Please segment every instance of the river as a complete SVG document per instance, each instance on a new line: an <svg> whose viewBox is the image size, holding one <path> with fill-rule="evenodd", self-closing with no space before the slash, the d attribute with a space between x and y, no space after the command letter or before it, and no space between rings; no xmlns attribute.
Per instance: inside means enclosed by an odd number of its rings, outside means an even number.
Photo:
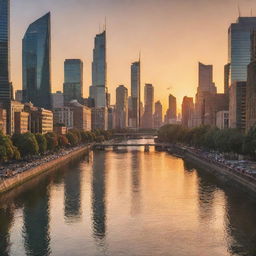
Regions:
<svg viewBox="0 0 256 256"><path fill-rule="evenodd" d="M229 188L203 170L199 170L189 163L163 152L156 152L152 149L149 153L144 153L143 149L132 148L127 151L114 152L110 150L105 152L97 151L79 162L72 163L64 168L53 173L41 176L1 197L0 216L0 255L27 256L106 256L227 256L231 255L242 256L251 256L256 255L256 202L253 198L237 189Z"/></svg>

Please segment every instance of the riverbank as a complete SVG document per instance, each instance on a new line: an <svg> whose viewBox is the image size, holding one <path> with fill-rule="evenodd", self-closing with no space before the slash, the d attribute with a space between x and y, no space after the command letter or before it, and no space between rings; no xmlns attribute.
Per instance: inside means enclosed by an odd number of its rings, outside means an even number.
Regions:
<svg viewBox="0 0 256 256"><path fill-rule="evenodd" d="M237 171L233 166L233 168L225 165L217 160L213 158L206 157L203 155L186 148L178 146L176 146L179 154L182 152L182 155L184 159L193 163L197 166L203 167L205 171L206 171L218 177L226 184L231 186L235 185L236 186L242 186L245 191L248 191L254 193L256 192L256 181L255 177L252 176L247 174L243 171Z"/></svg>
<svg viewBox="0 0 256 256"><path fill-rule="evenodd" d="M74 160L75 160L89 152L91 147L92 146L88 145L86 146L78 147L66 154L59 155L57 158L53 158L49 161L44 161L43 159L42 163L27 170L19 173L11 177L5 178L0 180L0 194L2 194L26 182L43 173L53 171L57 169Z"/></svg>

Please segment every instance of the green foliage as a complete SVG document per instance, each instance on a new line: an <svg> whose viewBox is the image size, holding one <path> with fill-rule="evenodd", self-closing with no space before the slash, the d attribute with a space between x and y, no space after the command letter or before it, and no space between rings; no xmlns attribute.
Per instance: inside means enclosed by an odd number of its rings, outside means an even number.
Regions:
<svg viewBox="0 0 256 256"><path fill-rule="evenodd" d="M41 134L39 134L39 133L35 135L35 137L37 141L39 148L39 150L40 154L44 154L47 150L47 140L45 136Z"/></svg>
<svg viewBox="0 0 256 256"><path fill-rule="evenodd" d="M34 134L33 134L29 132L28 133L20 134L14 134L12 138L12 140L14 144L18 149L23 157L26 156L30 156L35 155L39 153L39 147L36 139Z"/></svg>
<svg viewBox="0 0 256 256"><path fill-rule="evenodd" d="M76 133L71 132L69 131L66 136L68 140L70 145L73 146L77 146L79 142L79 138L77 137Z"/></svg>
<svg viewBox="0 0 256 256"><path fill-rule="evenodd" d="M58 147L58 138L57 134L56 134L52 132L51 133L47 133L45 136L45 137L47 141L47 150L50 151L55 151Z"/></svg>
<svg viewBox="0 0 256 256"><path fill-rule="evenodd" d="M64 148L68 146L69 144L69 142L66 136L63 135L59 135L58 138L58 144L60 148Z"/></svg>
<svg viewBox="0 0 256 256"><path fill-rule="evenodd" d="M0 132L0 162L4 162L10 160L19 160L20 158L20 153L18 149L14 146L10 138L9 137L4 135Z"/></svg>
<svg viewBox="0 0 256 256"><path fill-rule="evenodd" d="M220 130L216 128L205 126L196 127L192 129L185 129L178 125L167 125L160 128L158 135L160 141L172 143L184 143L192 146L205 148L211 150L217 150L221 152L231 152L240 154L244 153L243 148L246 148L248 153L249 152L253 153L256 148L256 132L252 132L248 141L250 140L252 145L250 147L246 146L248 143L244 137L242 133L235 129L230 129ZM252 136L254 139L253 141Z"/></svg>

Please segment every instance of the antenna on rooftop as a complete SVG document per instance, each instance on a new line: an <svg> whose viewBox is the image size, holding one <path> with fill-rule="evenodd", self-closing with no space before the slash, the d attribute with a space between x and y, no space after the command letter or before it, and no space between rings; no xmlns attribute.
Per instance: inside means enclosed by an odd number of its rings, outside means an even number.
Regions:
<svg viewBox="0 0 256 256"><path fill-rule="evenodd" d="M239 2L238 4L238 9L239 19L241 16L241 12Z"/></svg>

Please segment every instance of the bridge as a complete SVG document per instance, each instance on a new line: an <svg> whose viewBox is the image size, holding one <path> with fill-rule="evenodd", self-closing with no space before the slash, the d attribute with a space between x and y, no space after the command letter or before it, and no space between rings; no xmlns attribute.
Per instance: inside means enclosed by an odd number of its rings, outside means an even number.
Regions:
<svg viewBox="0 0 256 256"><path fill-rule="evenodd" d="M135 144L131 143L96 143L93 148L96 150L104 150L108 148L112 148L114 150L118 150L118 148L136 147L144 147L145 152L148 152L150 148L151 147L155 147L156 150L164 150L171 146L170 145L162 143L133 143Z"/></svg>

